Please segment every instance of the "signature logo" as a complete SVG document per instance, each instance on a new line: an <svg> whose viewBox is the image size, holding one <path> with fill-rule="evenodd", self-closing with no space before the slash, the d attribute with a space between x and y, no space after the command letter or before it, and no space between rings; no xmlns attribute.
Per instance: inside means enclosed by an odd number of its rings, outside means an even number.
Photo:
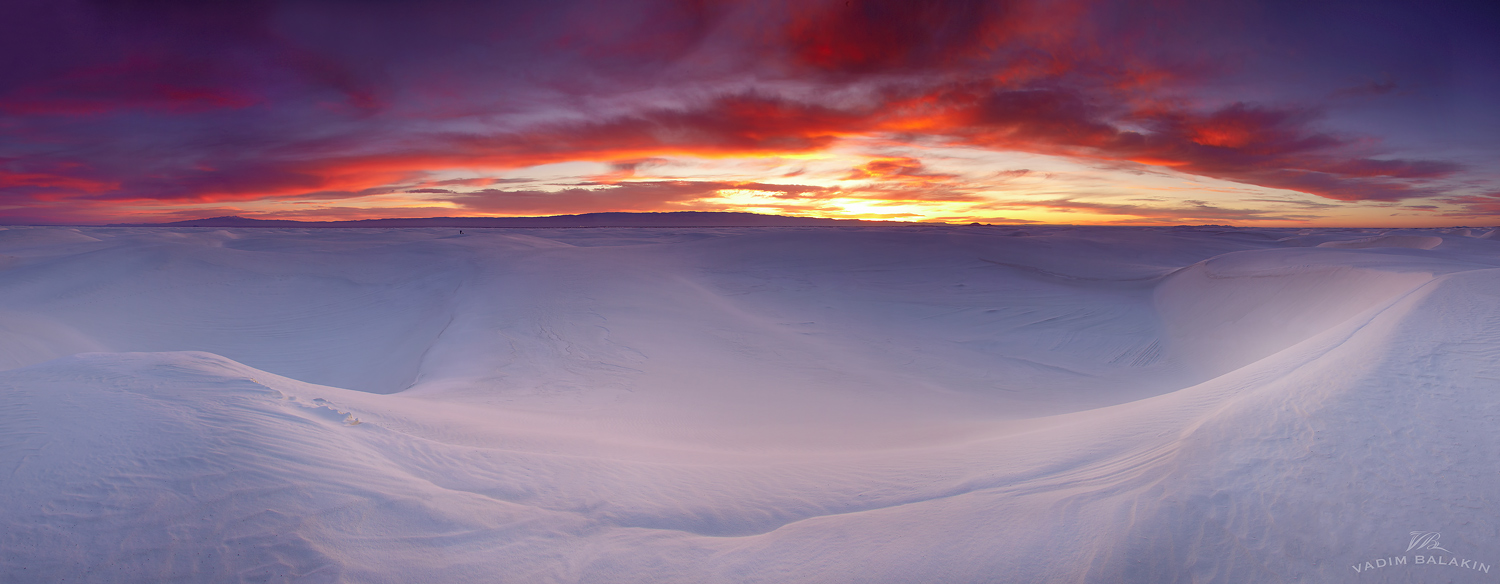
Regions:
<svg viewBox="0 0 1500 584"><path fill-rule="evenodd" d="M1357 573L1362 574L1368 572L1392 568L1407 570L1420 566L1424 569L1428 566L1454 567L1489 574L1493 565L1476 560L1456 557L1456 554L1441 546L1441 533L1436 531L1409 531L1410 538L1406 554L1376 558L1352 564L1351 568ZM1429 555L1429 551L1443 552Z"/></svg>
<svg viewBox="0 0 1500 584"><path fill-rule="evenodd" d="M1453 553L1450 551L1440 546L1440 541L1441 533L1433 531L1410 531L1411 539L1408 547L1406 551L1421 550L1438 550Z"/></svg>

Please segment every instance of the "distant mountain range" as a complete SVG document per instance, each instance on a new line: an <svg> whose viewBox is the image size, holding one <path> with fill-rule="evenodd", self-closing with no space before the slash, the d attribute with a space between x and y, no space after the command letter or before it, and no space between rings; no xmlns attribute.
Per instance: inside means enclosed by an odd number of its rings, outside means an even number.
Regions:
<svg viewBox="0 0 1500 584"><path fill-rule="evenodd" d="M735 212L710 212L685 211L642 213L613 212L537 217L458 217L402 218L318 222L285 220L265 220L231 216L153 224L116 224L112 226L193 227L272 228L404 228L427 227L470 228L554 228L583 227L734 227L862 225L886 223L860 220L794 217Z"/></svg>

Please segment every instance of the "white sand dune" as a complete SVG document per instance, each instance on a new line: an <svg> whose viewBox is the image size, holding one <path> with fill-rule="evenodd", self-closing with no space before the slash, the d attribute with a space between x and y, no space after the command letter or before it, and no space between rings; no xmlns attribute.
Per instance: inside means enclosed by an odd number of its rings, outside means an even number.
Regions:
<svg viewBox="0 0 1500 584"><path fill-rule="evenodd" d="M0 230L0 544L0 582L1410 582L1495 582L1500 572L1500 242L1461 232L1237 229L1233 228L901 227L513 230L362 230L19 228ZM1441 549L1408 549L1416 532L1441 532Z"/></svg>

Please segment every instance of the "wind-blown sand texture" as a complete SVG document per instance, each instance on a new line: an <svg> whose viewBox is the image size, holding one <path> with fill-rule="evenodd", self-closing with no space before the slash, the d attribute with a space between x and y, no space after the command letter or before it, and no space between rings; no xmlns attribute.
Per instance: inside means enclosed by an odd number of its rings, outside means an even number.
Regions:
<svg viewBox="0 0 1500 584"><path fill-rule="evenodd" d="M13 228L0 234L0 582L1102 582L1494 582L1500 572L1444 563L1363 569L1364 561L1408 555L1409 531L1439 531L1448 558L1500 563L1500 248L1490 231L896 226L705 229L369 230Z"/></svg>

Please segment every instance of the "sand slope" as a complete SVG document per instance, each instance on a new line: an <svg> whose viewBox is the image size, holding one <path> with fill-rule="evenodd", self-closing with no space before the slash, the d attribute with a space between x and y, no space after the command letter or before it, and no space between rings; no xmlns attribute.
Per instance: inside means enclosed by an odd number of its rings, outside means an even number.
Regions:
<svg viewBox="0 0 1500 584"><path fill-rule="evenodd" d="M0 581L589 582L1487 582L1499 577L1500 514L1495 511L1500 445L1500 242L1457 232L1297 232L1220 228L936 227L502 230L457 235L451 230L0 229L0 532ZM1421 554L1457 562L1362 569L1364 561ZM1407 550L1414 530L1441 532L1442 551Z"/></svg>

